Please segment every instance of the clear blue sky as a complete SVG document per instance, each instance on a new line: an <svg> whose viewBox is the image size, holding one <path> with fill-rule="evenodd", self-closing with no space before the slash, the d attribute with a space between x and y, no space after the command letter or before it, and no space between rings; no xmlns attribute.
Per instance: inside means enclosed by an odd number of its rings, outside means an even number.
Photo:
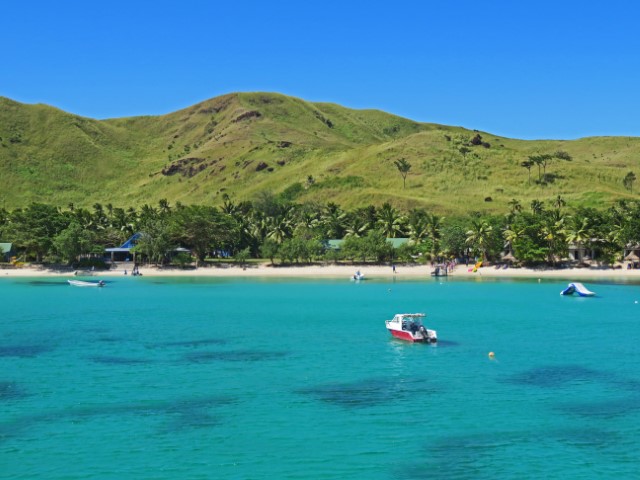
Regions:
<svg viewBox="0 0 640 480"><path fill-rule="evenodd" d="M640 135L640 2L615 0L606 2L556 1L365 1L302 0L220 1L38 1L5 1L0 11L0 95L25 103L45 103L69 112L97 119L168 113L226 93L242 91L278 92L312 101L334 102L350 108L374 108L415 120L461 126L516 138L530 139L543 138L566 139L598 135Z"/></svg>

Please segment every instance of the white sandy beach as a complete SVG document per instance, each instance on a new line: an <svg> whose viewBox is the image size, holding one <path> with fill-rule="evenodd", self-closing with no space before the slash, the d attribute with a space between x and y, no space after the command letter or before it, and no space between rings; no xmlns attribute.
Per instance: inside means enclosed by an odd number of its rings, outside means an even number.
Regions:
<svg viewBox="0 0 640 480"><path fill-rule="evenodd" d="M395 275L391 266L359 265L322 265L300 266L272 266L268 264L255 265L244 267L231 264L225 266L205 267L193 269L160 268L149 266L140 266L140 272L143 276L204 277L260 277L341 278L350 279L358 269L368 279L417 278L431 278L432 267L428 265L397 265ZM462 278L466 279L486 277L491 278L553 278L573 280L609 280L636 281L640 283L640 269L632 270L621 268L540 269L518 268L498 269L491 266L481 268L474 272L464 265L458 265L451 274L451 278ZM22 268L0 270L0 277L60 277L71 278L75 275L73 270L64 271L48 269L36 266L26 266ZM109 277L120 277L125 275L124 267L107 271L78 271L78 276ZM130 274L130 267L126 272Z"/></svg>

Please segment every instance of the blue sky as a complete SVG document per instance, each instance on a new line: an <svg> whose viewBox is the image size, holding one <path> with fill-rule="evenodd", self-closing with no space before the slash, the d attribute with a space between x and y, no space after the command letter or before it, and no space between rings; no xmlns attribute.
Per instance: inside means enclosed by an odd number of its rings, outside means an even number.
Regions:
<svg viewBox="0 0 640 480"><path fill-rule="evenodd" d="M174 1L20 1L5 2L0 19L0 95L25 103L45 103L73 113L97 119L168 113L226 93L242 91L278 92L311 101L334 102L350 108L376 108L418 121L454 125L519 139L568 139L599 135L640 135L640 27L640 2L615 0L607 2L549 1L374 1Z"/></svg>

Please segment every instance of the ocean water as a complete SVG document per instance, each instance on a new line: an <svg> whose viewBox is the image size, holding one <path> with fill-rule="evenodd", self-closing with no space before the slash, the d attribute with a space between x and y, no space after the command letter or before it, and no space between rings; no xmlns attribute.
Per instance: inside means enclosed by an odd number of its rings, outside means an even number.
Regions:
<svg viewBox="0 0 640 480"><path fill-rule="evenodd" d="M640 461L640 285L587 282L597 298L560 297L566 281L453 280L439 279L351 282L347 280L174 279L110 277L103 289L70 287L61 279L0 279L0 477L14 479L420 479L588 479L639 478ZM405 343L391 338L383 321L401 312L426 312L425 325L438 331L440 341L436 346Z"/></svg>

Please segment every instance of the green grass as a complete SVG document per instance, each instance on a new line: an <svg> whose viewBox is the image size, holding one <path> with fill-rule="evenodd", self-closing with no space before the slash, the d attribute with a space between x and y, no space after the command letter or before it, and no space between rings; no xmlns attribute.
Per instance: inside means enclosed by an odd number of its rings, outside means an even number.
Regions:
<svg viewBox="0 0 640 480"><path fill-rule="evenodd" d="M472 211L503 213L513 197L526 208L533 199L550 202L560 194L571 205L603 207L619 199L639 199L623 187L622 179L630 170L640 176L640 139L635 137L591 137L572 141L558 140L524 141L448 126L420 123L375 110L352 110L334 104L316 103L272 93L239 93L215 98L166 115L100 120L79 117L45 105L25 105L0 97L0 207L17 208L35 201L61 205L91 206L96 202L126 207L157 203L162 198L183 203L220 204L225 193L237 201L249 200L265 189L298 201L335 202L346 208L389 202L403 209L423 207L441 214L457 214ZM519 165L530 155L552 152L565 149L574 159L570 162L554 162L546 169L552 182L538 183L538 171L534 166L529 184L527 171ZM491 147L472 146L464 156L453 145L457 136L471 137L479 133ZM412 166L403 189L403 181L393 162L404 157ZM312 175L316 183L307 189L306 180ZM174 175L163 175L170 167L178 170Z"/></svg>

